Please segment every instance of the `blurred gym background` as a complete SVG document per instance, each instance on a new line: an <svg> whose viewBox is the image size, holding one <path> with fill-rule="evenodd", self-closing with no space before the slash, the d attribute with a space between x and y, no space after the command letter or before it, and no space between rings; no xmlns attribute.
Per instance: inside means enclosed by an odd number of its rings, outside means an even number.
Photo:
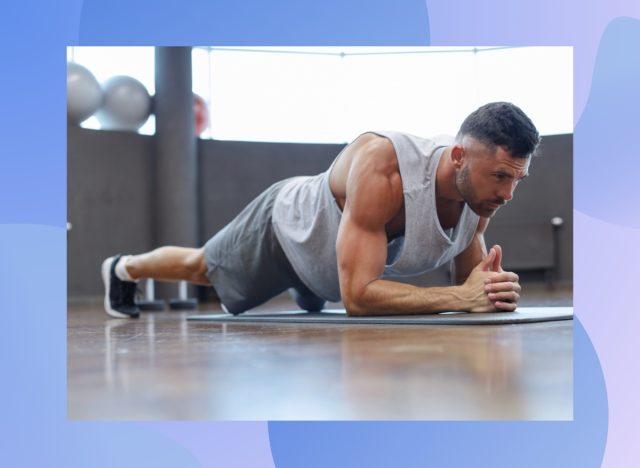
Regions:
<svg viewBox="0 0 640 468"><path fill-rule="evenodd" d="M139 253L163 245L200 246L231 219L254 197L275 181L291 176L316 174L326 170L343 146L367 130L398 130L426 137L441 134L455 135L463 119L477 107L489 101L508 100L521 107L533 120L543 137L540 155L532 163L529 178L518 187L514 200L493 218L486 236L487 244L500 243L504 249L504 268L519 272L523 281L545 292L562 291L565 305L571 298L573 269L572 240L572 49L568 47L511 47L401 48L311 47L289 48L171 47L69 47L67 53L68 167L68 294L70 300L95 300L103 294L99 271L101 260L116 253ZM210 288L179 289L177 285L155 285L156 298L197 298L202 301L215 299ZM417 284L448 284L448 270L441 269L407 281Z"/></svg>

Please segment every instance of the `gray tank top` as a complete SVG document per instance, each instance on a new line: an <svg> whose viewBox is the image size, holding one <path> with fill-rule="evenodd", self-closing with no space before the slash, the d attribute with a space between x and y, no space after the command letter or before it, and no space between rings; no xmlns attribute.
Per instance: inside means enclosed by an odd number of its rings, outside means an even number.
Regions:
<svg viewBox="0 0 640 468"><path fill-rule="evenodd" d="M469 245L476 230L479 218L466 204L456 227L446 231L442 229L437 215L435 189L435 176L440 158L448 142L432 140L398 132L384 131L369 132L388 138L393 144L398 160L404 195L405 219L404 235L389 242L387 258L383 278L390 278L417 275L436 268L450 261ZM292 178L279 192L273 208L273 227L284 251L300 279L319 297L335 302L340 300L336 250L337 233L342 213L330 190L329 177L335 161L328 170L316 176Z"/></svg>

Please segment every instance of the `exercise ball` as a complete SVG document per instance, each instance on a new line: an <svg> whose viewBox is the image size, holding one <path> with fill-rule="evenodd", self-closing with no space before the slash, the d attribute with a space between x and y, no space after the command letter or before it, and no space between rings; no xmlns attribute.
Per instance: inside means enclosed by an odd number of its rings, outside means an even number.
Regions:
<svg viewBox="0 0 640 468"><path fill-rule="evenodd" d="M73 123L78 124L85 120L96 112L102 103L103 97L103 92L98 82L91 72L86 68L74 62L67 62L67 120Z"/></svg>
<svg viewBox="0 0 640 468"><path fill-rule="evenodd" d="M208 125L209 121L209 113L207 104L205 100L200 96L194 93L194 106L195 128L195 135L200 136L204 132Z"/></svg>
<svg viewBox="0 0 640 468"><path fill-rule="evenodd" d="M102 128L108 130L138 130L146 121L149 115L151 106L151 98L144 85L134 78L127 76L116 76L107 80L103 85L104 97L102 106L99 110L96 115L101 124Z"/></svg>

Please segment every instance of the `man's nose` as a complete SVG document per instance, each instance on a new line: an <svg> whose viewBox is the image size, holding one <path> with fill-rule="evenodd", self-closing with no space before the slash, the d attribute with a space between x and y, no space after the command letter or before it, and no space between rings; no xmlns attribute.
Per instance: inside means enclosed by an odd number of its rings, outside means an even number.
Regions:
<svg viewBox="0 0 640 468"><path fill-rule="evenodd" d="M498 196L506 202L510 201L513 197L516 185L515 183L510 183L512 184L509 184L504 187L499 191Z"/></svg>

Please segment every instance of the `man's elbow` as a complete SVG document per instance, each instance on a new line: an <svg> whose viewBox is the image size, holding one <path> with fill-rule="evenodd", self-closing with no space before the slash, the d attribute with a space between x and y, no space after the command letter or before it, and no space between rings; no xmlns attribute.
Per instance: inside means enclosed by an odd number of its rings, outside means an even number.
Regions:
<svg viewBox="0 0 640 468"><path fill-rule="evenodd" d="M366 309L360 306L355 303L348 301L344 301L345 308L347 316L354 317L364 316L367 315L366 310Z"/></svg>
<svg viewBox="0 0 640 468"><path fill-rule="evenodd" d="M366 298L364 290L360 291L343 291L342 296L342 300L346 310L347 316L365 316L370 308L367 307Z"/></svg>

